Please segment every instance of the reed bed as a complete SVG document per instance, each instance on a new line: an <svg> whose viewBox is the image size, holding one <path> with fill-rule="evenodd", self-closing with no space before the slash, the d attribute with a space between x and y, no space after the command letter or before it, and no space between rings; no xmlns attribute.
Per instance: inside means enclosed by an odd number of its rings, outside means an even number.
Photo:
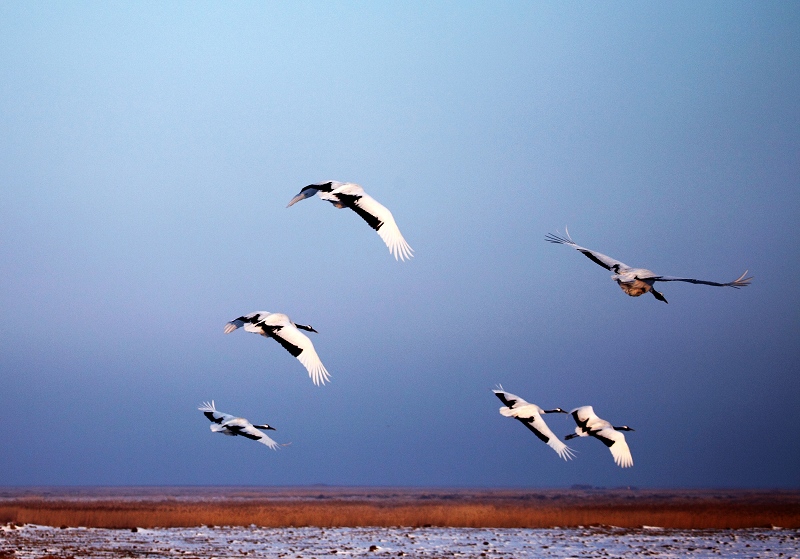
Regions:
<svg viewBox="0 0 800 559"><path fill-rule="evenodd" d="M424 500L390 499L380 502L368 500L341 499L276 501L270 500L177 502L173 500L151 501L46 499L10 499L0 503L0 523L28 523L60 527L142 528L208 526L322 527L409 526L528 528L568 527L602 525L636 528L644 525L683 529L728 529L776 526L800 529L800 500L794 495L788 498L722 499L718 497L668 498L638 498L630 501L606 496L565 499L453 499L429 498Z"/></svg>

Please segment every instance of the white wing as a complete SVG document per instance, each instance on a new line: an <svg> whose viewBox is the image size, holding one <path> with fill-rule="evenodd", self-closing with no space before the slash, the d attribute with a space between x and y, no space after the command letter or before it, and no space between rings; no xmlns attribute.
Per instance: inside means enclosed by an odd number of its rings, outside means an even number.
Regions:
<svg viewBox="0 0 800 559"><path fill-rule="evenodd" d="M578 408L573 409L570 413L577 424L576 433L580 434L580 432L587 432L591 429L591 425L595 424L599 421L603 421L595 414L592 406L583 406Z"/></svg>
<svg viewBox="0 0 800 559"><path fill-rule="evenodd" d="M322 363L310 339L304 334L298 330L285 314L277 313L272 313L261 323L274 329L271 336L300 361L308 371L310 377L316 386L324 383L330 380L330 375Z"/></svg>
<svg viewBox="0 0 800 559"><path fill-rule="evenodd" d="M228 334L243 326L246 323L240 319L236 319L227 323L226 324L224 330L224 334Z"/></svg>
<svg viewBox="0 0 800 559"><path fill-rule="evenodd" d="M574 457L574 451L561 441L558 438L549 428L541 416L539 407L533 404L528 404L513 408L503 407L499 409L501 415L508 417L513 417L519 420L541 440L553 449L562 459L567 460Z"/></svg>
<svg viewBox="0 0 800 559"><path fill-rule="evenodd" d="M213 399L212 402L205 402L198 409L203 412L206 417L211 421L216 424L220 424L224 422L235 418L235 416L226 413L220 412L216 410L215 405Z"/></svg>
<svg viewBox="0 0 800 559"><path fill-rule="evenodd" d="M615 430L611 427L606 427L596 431L592 431L591 435L599 439L608 446L616 464L623 468L631 467L633 464L632 456L623 433Z"/></svg>
<svg viewBox="0 0 800 559"><path fill-rule="evenodd" d="M609 270L619 271L621 269L626 269L630 267L615 259L603 254L580 246L574 243L569 235L568 230L565 237L549 233L545 236L545 240L552 243L569 245L582 253L597 264Z"/></svg>
<svg viewBox="0 0 800 559"><path fill-rule="evenodd" d="M498 386L498 389L492 390L495 395L502 401L504 405L510 408L519 407L519 406L528 405L529 403L520 397L516 395L507 392L503 390L502 386Z"/></svg>
<svg viewBox="0 0 800 559"><path fill-rule="evenodd" d="M255 325L272 313L266 311L258 311L241 316L225 324L224 333L228 334L243 326L246 331L261 334L262 330Z"/></svg>
<svg viewBox="0 0 800 559"><path fill-rule="evenodd" d="M408 244L400 232L391 212L387 208L365 193L361 186L351 183L347 183L332 191L331 195L336 197L343 205L350 208L366 221L380 236L395 258L403 261L413 257L413 250Z"/></svg>

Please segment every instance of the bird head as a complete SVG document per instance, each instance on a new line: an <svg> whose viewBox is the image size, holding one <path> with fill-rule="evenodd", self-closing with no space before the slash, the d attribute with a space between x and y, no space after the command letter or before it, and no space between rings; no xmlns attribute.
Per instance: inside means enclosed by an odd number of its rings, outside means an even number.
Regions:
<svg viewBox="0 0 800 559"><path fill-rule="evenodd" d="M301 190L289 203L287 206L287 208L302 200L306 199L315 195L318 191L322 189L320 185L308 185Z"/></svg>
<svg viewBox="0 0 800 559"><path fill-rule="evenodd" d="M633 429L626 425L623 425L623 426L616 427L618 426L613 427L615 430L620 431L636 431Z"/></svg>
<svg viewBox="0 0 800 559"><path fill-rule="evenodd" d="M256 425L252 426L254 427L261 430L277 430L267 424L262 424L264 425Z"/></svg>
<svg viewBox="0 0 800 559"><path fill-rule="evenodd" d="M544 413L562 413L567 414L568 412L559 407L549 410L545 410Z"/></svg>
<svg viewBox="0 0 800 559"><path fill-rule="evenodd" d="M299 329L305 330L310 332L319 333L310 325L294 324Z"/></svg>

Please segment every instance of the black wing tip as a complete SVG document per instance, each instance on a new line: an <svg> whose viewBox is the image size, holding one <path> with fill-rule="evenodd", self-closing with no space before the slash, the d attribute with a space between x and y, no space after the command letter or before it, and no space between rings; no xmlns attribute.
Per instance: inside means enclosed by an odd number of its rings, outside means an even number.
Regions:
<svg viewBox="0 0 800 559"><path fill-rule="evenodd" d="M545 236L545 240L552 243L561 244L575 245L574 241L572 240L567 227L565 227L565 234L562 236L557 230L555 234L551 233L547 233Z"/></svg>
<svg viewBox="0 0 800 559"><path fill-rule="evenodd" d="M545 240L552 243L559 244L574 244L574 242L569 239L560 236L552 233L545 234Z"/></svg>
<svg viewBox="0 0 800 559"><path fill-rule="evenodd" d="M728 285L737 289L742 287L746 287L750 285L752 280L754 276L746 277L749 271L750 270L746 270L741 276L732 282L731 281Z"/></svg>

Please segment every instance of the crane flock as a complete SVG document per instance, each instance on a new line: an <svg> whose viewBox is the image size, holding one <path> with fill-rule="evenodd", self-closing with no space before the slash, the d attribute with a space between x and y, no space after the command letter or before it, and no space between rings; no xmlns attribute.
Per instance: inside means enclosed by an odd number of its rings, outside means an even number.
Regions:
<svg viewBox="0 0 800 559"><path fill-rule="evenodd" d="M564 441L582 437L592 437L602 442L609 450L616 465L626 469L633 465L632 455L623 432L635 431L626 425L616 426L596 415L592 406L577 407L568 412L559 407L544 409L504 390L499 384L493 392L504 405L498 409L501 416L515 418L566 462L575 458L576 452L559 439L542 417L547 414L569 414L576 424L574 431L564 437ZM377 232L396 260L403 261L413 258L413 251L401 233L391 212L366 193L359 184L334 181L326 181L306 185L289 203L287 208L300 201L316 195L338 208L350 208ZM260 311L240 316L225 324L224 333L228 334L240 328L275 340L304 366L314 384L320 386L330 381L330 375L318 355L311 341L302 331L318 333L312 326L295 323L285 314ZM548 233L544 239L550 243L567 245L577 250L599 265L615 273L611 277L627 295L636 297L649 292L658 300L667 303L666 297L653 287L656 282L684 282L714 286L739 288L749 286L753 277L747 277L747 271L734 281L723 283L682 277L659 275L643 268L633 268L604 254L576 245L565 228L566 235ZM212 432L232 436L240 436L257 441L272 449L282 447L262 431L275 429L267 424L255 425L243 418L217 411L213 400L197 408L212 422L210 428Z"/></svg>

